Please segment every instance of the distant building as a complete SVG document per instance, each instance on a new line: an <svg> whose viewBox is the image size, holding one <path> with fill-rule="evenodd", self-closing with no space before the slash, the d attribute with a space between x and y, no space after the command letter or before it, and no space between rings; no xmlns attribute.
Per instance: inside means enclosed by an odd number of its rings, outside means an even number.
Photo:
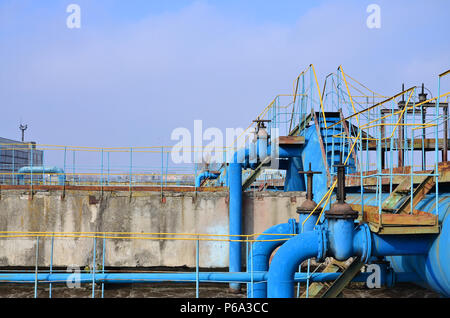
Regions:
<svg viewBox="0 0 450 318"><path fill-rule="evenodd" d="M43 150L36 150L36 146L35 142L23 142L0 137L0 182L10 184L16 183L17 175L14 174L21 168L25 166L43 166ZM42 179L42 176L37 175L32 178L36 180Z"/></svg>

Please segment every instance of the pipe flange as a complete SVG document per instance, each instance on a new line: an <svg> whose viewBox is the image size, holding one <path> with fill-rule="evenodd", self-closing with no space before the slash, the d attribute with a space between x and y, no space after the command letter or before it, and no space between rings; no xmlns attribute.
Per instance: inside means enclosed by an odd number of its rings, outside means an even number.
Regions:
<svg viewBox="0 0 450 318"><path fill-rule="evenodd" d="M309 207L299 206L301 207L297 207L296 212L298 214L311 214L313 211L315 207L312 208L312 209ZM312 215L318 215L322 212L323 208L321 207L317 207Z"/></svg>
<svg viewBox="0 0 450 318"><path fill-rule="evenodd" d="M344 202L337 202L333 204L332 204L330 209L324 213L327 219L354 219L358 218L358 212L353 210L351 206L348 204Z"/></svg>
<svg viewBox="0 0 450 318"><path fill-rule="evenodd" d="M314 227L314 232L315 230L318 236L318 242L319 244L318 253L316 257L317 262L323 262L325 259L327 250L327 246L328 242L326 232L324 228L319 225Z"/></svg>
<svg viewBox="0 0 450 318"><path fill-rule="evenodd" d="M291 230L291 234L295 235L298 234L298 224L294 218L290 218L288 221L288 223L290 226Z"/></svg>
<svg viewBox="0 0 450 318"><path fill-rule="evenodd" d="M368 263L372 253L372 247L371 232L369 226L365 223L362 224L358 226L358 230L361 230L363 233L363 246L361 258L361 262Z"/></svg>

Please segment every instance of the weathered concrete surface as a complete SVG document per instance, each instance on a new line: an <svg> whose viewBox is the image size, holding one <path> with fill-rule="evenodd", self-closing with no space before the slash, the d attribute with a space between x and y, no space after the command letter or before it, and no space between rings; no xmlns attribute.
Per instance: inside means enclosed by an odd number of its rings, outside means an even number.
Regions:
<svg viewBox="0 0 450 318"><path fill-rule="evenodd" d="M159 192L135 192L130 199L129 192L105 192L102 196L99 192L77 191L66 192L65 197L61 199L62 191L38 191L31 200L28 192L15 190L2 190L0 202L0 231L76 232L116 232L228 234L228 192L199 193L187 192L182 193L170 192L165 193L163 203ZM107 238L105 246L105 266L195 266L196 242L192 240L171 240L163 239L153 240L121 239ZM285 222L290 218L297 217L296 208L304 199L304 192L268 192L245 193L244 197L244 234L260 233L272 225ZM55 237L53 248L53 266L66 266L71 265L84 266L92 263L94 240L92 234L86 233L83 237L69 238ZM0 237L0 266L35 266L36 237ZM228 243L217 241L201 241L200 242L200 267L228 267ZM39 245L39 266L50 266L51 237L41 237ZM97 265L102 263L103 239L96 238L96 251ZM153 235L153 237L170 238L196 238L188 235ZM111 233L105 235L117 237L117 234Z"/></svg>

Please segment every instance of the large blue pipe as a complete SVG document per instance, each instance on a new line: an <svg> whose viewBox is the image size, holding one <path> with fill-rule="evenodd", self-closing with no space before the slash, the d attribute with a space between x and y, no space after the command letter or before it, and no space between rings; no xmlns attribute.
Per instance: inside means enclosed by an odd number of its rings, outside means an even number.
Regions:
<svg viewBox="0 0 450 318"><path fill-rule="evenodd" d="M409 272L415 272L421 279L420 285L438 292L444 295L450 296L450 231L450 220L448 217L450 214L450 193L439 193L439 208L436 210L436 197L434 193L428 195L416 205L416 209L436 215L437 213L440 226L440 235L434 236L426 254L412 255L393 256L387 257L396 273ZM363 195L364 205L377 205L377 199L375 194L368 193ZM361 198L361 194L347 194L347 202L351 203L360 204ZM417 248L424 248L423 244L427 244L428 238L423 243L417 242ZM383 194L381 199L383 202L389 194ZM407 235L405 240L411 239L413 236ZM375 242L388 248L383 242ZM424 234L417 237L426 237Z"/></svg>
<svg viewBox="0 0 450 318"><path fill-rule="evenodd" d="M23 166L25 167L21 167L18 171L18 180L19 184L23 184L24 180L24 176L27 174L32 174L30 173L36 174L51 173L58 174L58 177L59 185L64 185L65 181L65 174L64 170L55 166Z"/></svg>
<svg viewBox="0 0 450 318"><path fill-rule="evenodd" d="M299 176L298 171L303 169L301 156L302 148L296 145L282 145L277 148L277 153L272 153L272 146L267 144L267 139L257 139L256 148L253 143L249 148L242 148L235 152L232 159L233 162L229 164L228 177L228 181L230 196L229 219L229 235L242 235L242 169L255 169L258 164L255 159L257 158L261 161L270 156L289 160L288 173L286 184L286 190L291 191L301 191L305 190L305 184L303 176ZM241 270L241 242L230 242L229 257L229 268L230 272L236 272ZM265 293L264 288L257 286L257 294L261 294ZM230 289L239 290L239 284L230 284ZM255 265L265 269L268 264L268 260L264 261L265 265ZM311 222L315 220L312 217ZM268 249L272 248L268 245Z"/></svg>
<svg viewBox="0 0 450 318"><path fill-rule="evenodd" d="M252 244L251 251L248 256L247 265L250 272L264 272L268 270L270 257L274 250L285 242L286 239L290 238L289 234L294 234L298 233L298 223L296 223L294 219L290 219L288 223L279 224L271 227L258 237L256 241ZM263 282L263 283L252 284L248 285L247 294L248 298L263 298L267 297L267 283Z"/></svg>
<svg viewBox="0 0 450 318"><path fill-rule="evenodd" d="M321 258L321 252L319 247L322 241L322 235L321 231L315 230L300 234L283 244L279 249L272 260L269 271L268 282L268 289L267 293L269 298L290 298L294 297L294 276L300 264L307 259L314 257Z"/></svg>
<svg viewBox="0 0 450 318"><path fill-rule="evenodd" d="M238 236L242 234L242 165L239 163L230 163L229 168L229 232L231 240L239 240L242 239ZM229 245L229 272L241 272L241 242L233 241ZM229 285L231 289L236 291L240 289L240 285L233 283Z"/></svg>
<svg viewBox="0 0 450 318"><path fill-rule="evenodd" d="M372 256L413 255L429 255L430 247L436 239L437 235L378 235L371 232L366 224L362 224L352 231L348 229L353 225L353 219L338 221L347 222L348 226L339 222L328 222L310 232L303 233L291 239L281 246L273 259L269 270L268 285L268 297L287 298L293 297L294 289L294 275L299 265L304 261L313 257L320 259L326 255L341 260L345 260L351 256L360 256L365 262ZM440 282L447 287L442 291L446 296L450 295L450 281ZM420 279L427 279L425 276Z"/></svg>
<svg viewBox="0 0 450 318"><path fill-rule="evenodd" d="M286 176L285 180L284 189L285 192L292 191L305 191L306 189L305 180L304 176L297 173L304 170L301 157L295 157L288 159L288 168L286 172Z"/></svg>
<svg viewBox="0 0 450 318"><path fill-rule="evenodd" d="M299 214L299 223L295 222L295 219L291 219L286 223L280 224L273 226L260 235L252 246L252 252L248 256L247 265L251 271L253 265L253 271L267 271L269 268L269 263L270 257L276 248L283 244L290 235L307 232L313 230L318 218L318 214L311 215L305 214ZM255 284L250 284L247 293L248 298L267 298L267 283L263 282Z"/></svg>

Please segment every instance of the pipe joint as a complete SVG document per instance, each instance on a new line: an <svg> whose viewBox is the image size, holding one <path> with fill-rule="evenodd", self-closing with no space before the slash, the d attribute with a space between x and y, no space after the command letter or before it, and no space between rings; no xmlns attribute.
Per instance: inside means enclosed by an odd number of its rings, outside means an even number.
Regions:
<svg viewBox="0 0 450 318"><path fill-rule="evenodd" d="M295 235L299 233L299 228L300 224L296 222L297 221L293 218L290 218L288 221L289 226L290 224L291 232L288 234L291 234Z"/></svg>
<svg viewBox="0 0 450 318"><path fill-rule="evenodd" d="M317 254L316 258L317 262L322 262L325 260L327 252L328 240L327 235L327 231L323 228L322 224L314 227L314 231L317 233L318 237L318 247Z"/></svg>
<svg viewBox="0 0 450 318"><path fill-rule="evenodd" d="M372 255L372 241L370 228L367 224L363 223L356 227L353 237L353 248L354 254L360 256L362 262L367 263Z"/></svg>

